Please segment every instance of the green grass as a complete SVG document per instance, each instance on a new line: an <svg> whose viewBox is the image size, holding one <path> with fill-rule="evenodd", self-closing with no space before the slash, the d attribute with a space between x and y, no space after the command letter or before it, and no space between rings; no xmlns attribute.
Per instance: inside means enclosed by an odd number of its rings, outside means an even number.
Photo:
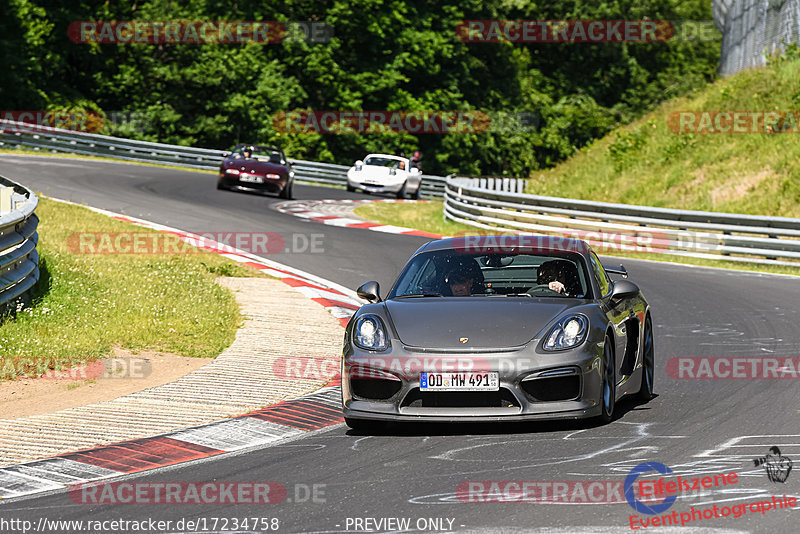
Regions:
<svg viewBox="0 0 800 534"><path fill-rule="evenodd" d="M82 207L41 199L38 209L42 281L39 294L31 306L6 319L0 328L0 378L5 379L34 370L33 362L26 369L23 359L45 362L48 367L58 369L109 356L114 345L131 350L153 349L185 356L214 357L231 344L241 319L233 294L214 282L219 275L257 276L255 271L232 264L220 256L201 252L181 254L80 254L69 237L78 232L120 232L157 233L101 215Z"/></svg>
<svg viewBox="0 0 800 534"><path fill-rule="evenodd" d="M443 203L432 201L423 203L392 203L374 202L357 207L354 211L355 214L378 223L406 227L447 236L480 235L502 233L502 230L495 232L443 219ZM800 267L747 264L727 261L677 257L654 253L636 253L624 252L614 249L596 249L597 253L603 256L661 261L667 262L720 268L792 275L800 277Z"/></svg>
<svg viewBox="0 0 800 534"><path fill-rule="evenodd" d="M473 235L478 229L443 218L443 202L431 201L409 203L371 202L355 208L354 214L382 224L392 225L417 229L437 234L450 236L457 235Z"/></svg>
<svg viewBox="0 0 800 534"><path fill-rule="evenodd" d="M526 192L542 195L663 207L791 217L800 217L800 137L795 133L776 134L764 133L676 133L667 126L670 115L679 111L787 111L800 109L800 60L783 60L764 68L748 70L720 80L689 96L668 101L654 112L630 125L621 128L582 150L571 159L551 169L532 173Z"/></svg>

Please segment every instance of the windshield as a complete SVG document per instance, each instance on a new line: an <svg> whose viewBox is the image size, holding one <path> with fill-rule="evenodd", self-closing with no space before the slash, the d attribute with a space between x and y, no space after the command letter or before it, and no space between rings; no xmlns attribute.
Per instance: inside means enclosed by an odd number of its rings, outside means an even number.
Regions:
<svg viewBox="0 0 800 534"><path fill-rule="evenodd" d="M283 164L284 160L283 156L279 150L272 148L256 145L237 145L235 149L232 152L231 156L236 159L255 159L259 161L279 164Z"/></svg>
<svg viewBox="0 0 800 534"><path fill-rule="evenodd" d="M406 298L428 296L456 297L461 296L502 296L580 298L591 298L591 287L582 257L574 253L541 253L465 254L450 250L421 253L409 262L387 298Z"/></svg>
<svg viewBox="0 0 800 534"><path fill-rule="evenodd" d="M402 162L401 160L389 158L379 157L368 157L364 162L365 165L387 167L391 167L398 168Z"/></svg>

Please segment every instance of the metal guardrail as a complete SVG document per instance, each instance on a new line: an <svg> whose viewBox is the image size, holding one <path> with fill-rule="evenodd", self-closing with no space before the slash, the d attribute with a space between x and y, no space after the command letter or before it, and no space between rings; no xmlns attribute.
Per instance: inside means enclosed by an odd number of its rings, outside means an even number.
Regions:
<svg viewBox="0 0 800 534"><path fill-rule="evenodd" d="M587 241L601 252L647 252L690 257L765 264L800 266L800 219L682 210L568 199L492 190L480 186L479 179L453 177L446 180L444 214L449 219L479 228L495 231L502 230L579 238Z"/></svg>
<svg viewBox="0 0 800 534"><path fill-rule="evenodd" d="M38 218L34 211L38 205L38 198L31 190L6 178L0 177L0 186L14 188L11 197L11 211L0 214L0 309L4 313L13 309L17 301L24 298L39 280L39 257L36 247L38 240Z"/></svg>
<svg viewBox="0 0 800 534"><path fill-rule="evenodd" d="M207 170L217 170L223 158L223 150L208 149L133 140L96 134L59 129L41 125L30 125L29 129L15 121L0 120L0 147L24 148L55 153L70 153L82 155L100 156L129 161L170 165ZM297 181L318 183L346 187L346 173L350 166L299 160L290 157ZM445 177L429 175L422 175L422 195L430 197L439 197L443 196Z"/></svg>

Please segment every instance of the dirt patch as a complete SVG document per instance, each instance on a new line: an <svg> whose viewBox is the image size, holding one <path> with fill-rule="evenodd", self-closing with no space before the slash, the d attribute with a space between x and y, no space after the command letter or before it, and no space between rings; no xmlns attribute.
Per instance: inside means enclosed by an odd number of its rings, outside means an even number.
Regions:
<svg viewBox="0 0 800 534"><path fill-rule="evenodd" d="M681 202L691 202L697 197L702 188L712 186L707 192L711 209L716 209L728 203L742 199L760 187L762 183L774 176L774 171L768 166L759 172L749 172L738 170L742 165L741 160L734 159L722 165L710 167L706 165L693 171L691 181L679 186ZM714 175L725 177L713 179Z"/></svg>
<svg viewBox="0 0 800 534"><path fill-rule="evenodd" d="M172 354L152 351L142 351L135 353L115 347L111 357L86 366L50 373L47 378L19 379L0 383L0 419L11 419L57 411L114 399L118 397L171 382L211 362L214 358L201 358L183 357Z"/></svg>
<svg viewBox="0 0 800 534"><path fill-rule="evenodd" d="M770 167L766 167L763 171L753 174L732 175L731 179L716 187L711 192L711 196L712 206L717 207L726 203L742 199L749 193L755 190L766 179L774 175L773 171Z"/></svg>

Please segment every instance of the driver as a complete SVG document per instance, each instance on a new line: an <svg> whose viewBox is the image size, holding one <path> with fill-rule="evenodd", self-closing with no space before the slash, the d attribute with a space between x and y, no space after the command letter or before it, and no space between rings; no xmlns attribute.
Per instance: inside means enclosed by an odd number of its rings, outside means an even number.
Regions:
<svg viewBox="0 0 800 534"><path fill-rule="evenodd" d="M252 146L248 146L244 148L243 153L245 159L251 159L253 155L254 147Z"/></svg>
<svg viewBox="0 0 800 534"><path fill-rule="evenodd" d="M537 282L541 285L547 285L549 289L568 296L574 289L574 283L570 276L570 271L567 265L572 265L562 260L553 260L542 263L537 270Z"/></svg>
<svg viewBox="0 0 800 534"><path fill-rule="evenodd" d="M448 283L452 296L471 296L472 285L474 284L474 279L467 273L461 272L457 270L454 270L446 276L446 282Z"/></svg>

